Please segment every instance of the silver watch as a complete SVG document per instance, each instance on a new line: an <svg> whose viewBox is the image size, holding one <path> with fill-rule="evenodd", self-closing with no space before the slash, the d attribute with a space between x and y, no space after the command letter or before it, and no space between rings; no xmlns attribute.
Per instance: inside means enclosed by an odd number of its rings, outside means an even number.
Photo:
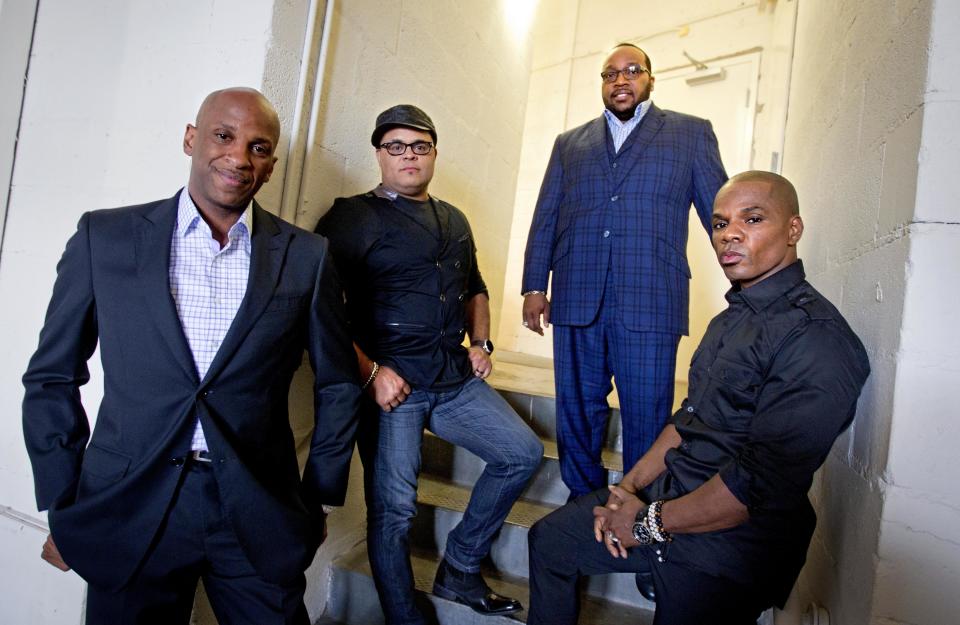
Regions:
<svg viewBox="0 0 960 625"><path fill-rule="evenodd" d="M644 507L637 515L636 520L632 527L632 534L635 540L641 545L651 545L656 541L647 524L647 507Z"/></svg>
<svg viewBox="0 0 960 625"><path fill-rule="evenodd" d="M647 520L646 507L637 516L639 520L633 524L633 539L642 545L651 545L656 542L650 529L647 525Z"/></svg>

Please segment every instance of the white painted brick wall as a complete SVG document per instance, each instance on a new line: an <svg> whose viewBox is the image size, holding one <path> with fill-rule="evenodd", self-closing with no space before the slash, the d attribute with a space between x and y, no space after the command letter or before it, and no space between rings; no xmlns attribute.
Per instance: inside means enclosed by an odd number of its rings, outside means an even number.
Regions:
<svg viewBox="0 0 960 625"><path fill-rule="evenodd" d="M960 584L960 489L956 479L955 444L960 432L952 391L960 371L960 347L954 313L960 303L956 272L960 262L960 224L955 175L957 159L960 80L956 71L960 10L955 3L942 1L804 1L800 5L784 172L797 184L807 228L801 248L813 281L836 302L867 345L873 368L853 429L837 445L815 488L821 521L801 586L806 594L830 608L831 622L930 625L955 622L960 606L955 590Z"/></svg>

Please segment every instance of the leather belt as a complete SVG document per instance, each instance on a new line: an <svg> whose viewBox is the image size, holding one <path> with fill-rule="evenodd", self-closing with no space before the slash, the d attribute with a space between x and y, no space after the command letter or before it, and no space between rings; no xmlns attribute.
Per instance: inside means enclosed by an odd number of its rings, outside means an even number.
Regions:
<svg viewBox="0 0 960 625"><path fill-rule="evenodd" d="M213 461L210 457L208 451L204 450L192 450L188 456L189 460L193 462L204 463L212 463Z"/></svg>

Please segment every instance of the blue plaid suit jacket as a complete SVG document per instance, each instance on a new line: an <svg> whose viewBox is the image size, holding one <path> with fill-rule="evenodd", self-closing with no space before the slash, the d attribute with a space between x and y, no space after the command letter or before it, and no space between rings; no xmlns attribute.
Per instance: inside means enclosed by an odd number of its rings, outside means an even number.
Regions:
<svg viewBox="0 0 960 625"><path fill-rule="evenodd" d="M709 121L659 108L654 105L623 145L615 161L606 121L602 116L557 137L540 192L526 247L522 291L546 290L551 270L551 322L560 325L589 325L597 316L608 269L612 278L620 314L629 329L687 334L690 269L686 257L689 209L692 202L708 234L714 197L727 178L719 153L717 141Z"/></svg>

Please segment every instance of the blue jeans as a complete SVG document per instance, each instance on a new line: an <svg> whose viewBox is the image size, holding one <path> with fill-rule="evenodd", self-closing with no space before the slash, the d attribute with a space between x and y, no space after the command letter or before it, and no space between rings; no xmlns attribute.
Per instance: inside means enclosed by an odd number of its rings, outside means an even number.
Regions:
<svg viewBox="0 0 960 625"><path fill-rule="evenodd" d="M480 379L472 378L459 387L445 393L414 390L402 404L390 412L378 411L361 424L361 450L364 466L368 521L368 555L387 623L391 625L426 623L414 603L414 580L410 562L408 533L416 510L417 481L421 465L421 446L424 426L443 439L466 449L486 461L486 467L474 486L469 503L461 521L448 535L445 558L455 568L468 572L478 572L480 562L489 552L494 535L542 459L543 444L500 395Z"/></svg>

